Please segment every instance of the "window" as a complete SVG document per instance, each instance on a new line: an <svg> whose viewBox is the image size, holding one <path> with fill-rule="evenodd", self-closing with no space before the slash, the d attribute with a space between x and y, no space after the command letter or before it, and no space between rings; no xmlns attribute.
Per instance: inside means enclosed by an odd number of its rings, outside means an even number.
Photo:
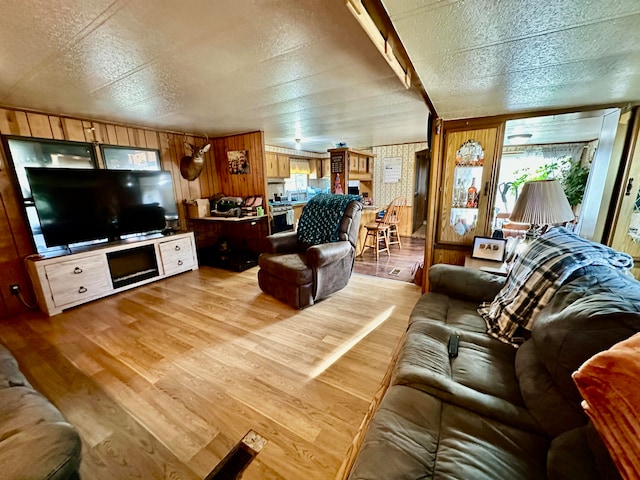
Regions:
<svg viewBox="0 0 640 480"><path fill-rule="evenodd" d="M158 150L154 149L124 147L118 146L111 146L101 145L102 158L107 169L128 170L161 170Z"/></svg>
<svg viewBox="0 0 640 480"><path fill-rule="evenodd" d="M48 251L41 232L40 222L34 204L26 172L25 167L58 168L77 168L92 169L97 168L97 164L93 146L89 143L71 142L52 140L35 139L26 137L5 137L7 146L14 168L15 173L24 204L33 239L38 252Z"/></svg>
<svg viewBox="0 0 640 480"><path fill-rule="evenodd" d="M308 174L292 174L289 178L285 179L285 192L290 195L299 199L300 200L306 198L307 189L308 185Z"/></svg>

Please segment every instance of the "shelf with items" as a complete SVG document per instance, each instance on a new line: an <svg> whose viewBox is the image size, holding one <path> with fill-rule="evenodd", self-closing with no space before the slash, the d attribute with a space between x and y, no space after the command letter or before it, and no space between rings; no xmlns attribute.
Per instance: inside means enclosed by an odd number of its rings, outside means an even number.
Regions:
<svg viewBox="0 0 640 480"><path fill-rule="evenodd" d="M454 170L454 184L451 203L451 208L477 208L479 203L480 191L477 179L482 177L482 173L483 167L479 166L469 167L456 166Z"/></svg>
<svg viewBox="0 0 640 480"><path fill-rule="evenodd" d="M442 209L437 239L437 244L470 245L474 236L486 236L488 231L487 222L491 220L488 214L491 179L496 140L496 128L448 132L445 138L445 166L443 170Z"/></svg>
<svg viewBox="0 0 640 480"><path fill-rule="evenodd" d="M358 180L362 182L373 182L373 163L375 155L371 152L349 148L343 148L329 149L330 159L330 173L332 182L331 193L347 193L348 183L349 180Z"/></svg>

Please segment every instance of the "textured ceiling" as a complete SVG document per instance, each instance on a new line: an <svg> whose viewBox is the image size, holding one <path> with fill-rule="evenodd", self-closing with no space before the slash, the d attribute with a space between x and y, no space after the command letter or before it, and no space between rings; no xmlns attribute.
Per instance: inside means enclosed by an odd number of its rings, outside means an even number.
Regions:
<svg viewBox="0 0 640 480"><path fill-rule="evenodd" d="M295 138L301 138L303 149L324 152L340 141L356 147L426 140L427 108L418 90L406 90L351 14L342 1L301 0L282 1L188 0L177 2L170 0L2 0L0 19L0 104L217 136L263 129L267 144L295 147Z"/></svg>
<svg viewBox="0 0 640 480"><path fill-rule="evenodd" d="M181 0L0 0L0 105L211 135L222 135L262 130L267 144L292 148L299 137L305 150L324 152L340 141L356 148L426 140L427 106L416 88L406 90L341 0ZM448 119L584 105L607 104L640 100L640 0L601 1L577 0L463 0L382 0L439 116Z"/></svg>
<svg viewBox="0 0 640 480"><path fill-rule="evenodd" d="M590 105L608 105L640 100L640 0L382 0L395 29L399 36L440 117L447 119L466 118L518 112Z"/></svg>

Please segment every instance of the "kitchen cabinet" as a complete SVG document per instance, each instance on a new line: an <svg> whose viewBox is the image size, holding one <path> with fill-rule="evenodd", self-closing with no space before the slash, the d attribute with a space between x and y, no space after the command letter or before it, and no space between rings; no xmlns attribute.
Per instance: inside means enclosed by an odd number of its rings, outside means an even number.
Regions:
<svg viewBox="0 0 640 480"><path fill-rule="evenodd" d="M372 163L371 166L371 170L369 167L371 160L371 156L353 152L349 152L349 172L352 180L363 176L367 179L372 176Z"/></svg>
<svg viewBox="0 0 640 480"><path fill-rule="evenodd" d="M290 159L288 155L278 154L278 178L290 178Z"/></svg>
<svg viewBox="0 0 640 480"><path fill-rule="evenodd" d="M290 159L288 155L284 154L280 154L273 152L266 152L265 156L266 160L266 167L265 169L267 178L290 178Z"/></svg>
<svg viewBox="0 0 640 480"><path fill-rule="evenodd" d="M449 131L445 133L444 162L440 204L441 205L437 243L459 245L471 245L474 236L490 236L492 216L490 211L495 187L492 180L498 130L498 127L472 130Z"/></svg>
<svg viewBox="0 0 640 480"><path fill-rule="evenodd" d="M359 173L359 160L360 156L356 153L350 153L348 157L349 167L349 173Z"/></svg>
<svg viewBox="0 0 640 480"><path fill-rule="evenodd" d="M330 178L331 176L331 159L329 158L323 158L321 161L321 174L322 178Z"/></svg>
<svg viewBox="0 0 640 480"><path fill-rule="evenodd" d="M267 178L278 178L278 155L274 152L266 152L266 174Z"/></svg>
<svg viewBox="0 0 640 480"><path fill-rule="evenodd" d="M320 164L321 160L313 158L314 159L309 159L309 167L310 171L309 175L309 179L316 179L320 177L321 173L321 169Z"/></svg>

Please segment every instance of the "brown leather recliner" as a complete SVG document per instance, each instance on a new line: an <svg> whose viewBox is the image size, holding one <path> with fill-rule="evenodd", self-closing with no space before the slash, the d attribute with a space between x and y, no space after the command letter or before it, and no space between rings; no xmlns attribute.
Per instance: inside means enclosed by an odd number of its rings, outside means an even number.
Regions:
<svg viewBox="0 0 640 480"><path fill-rule="evenodd" d="M352 273L355 257L355 247L358 235L362 209L362 204L358 201L352 200L346 207L339 223L336 241L312 245L300 239L297 232L283 232L266 237L268 253L260 254L258 278L260 288L266 293L298 309L307 307L345 287ZM313 211L307 205L300 220L300 225L306 222L305 215L314 215Z"/></svg>

